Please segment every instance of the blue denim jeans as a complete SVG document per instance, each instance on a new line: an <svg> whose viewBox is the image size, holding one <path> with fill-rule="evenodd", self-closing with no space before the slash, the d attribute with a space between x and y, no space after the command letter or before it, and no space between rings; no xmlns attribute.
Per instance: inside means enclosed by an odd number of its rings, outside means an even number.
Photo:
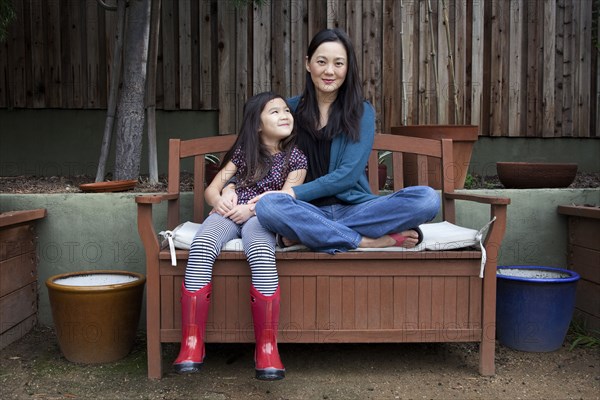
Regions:
<svg viewBox="0 0 600 400"><path fill-rule="evenodd" d="M262 197L256 206L256 214L263 227L286 238L299 241L313 250L332 254L357 248L363 236L377 238L387 234L401 232L432 220L438 213L440 206L440 198L436 191L426 186L411 186L386 196L382 196L360 204L344 205L340 204L318 207L306 202L295 199L288 195L279 193L268 194Z"/></svg>

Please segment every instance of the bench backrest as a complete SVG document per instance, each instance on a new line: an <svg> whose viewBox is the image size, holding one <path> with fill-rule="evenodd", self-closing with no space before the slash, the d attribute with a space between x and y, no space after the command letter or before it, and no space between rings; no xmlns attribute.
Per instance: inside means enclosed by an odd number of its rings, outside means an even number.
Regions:
<svg viewBox="0 0 600 400"><path fill-rule="evenodd" d="M454 191L454 180L455 172L453 166L452 139L428 139L386 134L376 134L373 147L368 163L368 177L373 193L380 194L378 175L379 155L386 151L392 152L384 159L388 169L387 174L392 177L391 185L383 190L398 190L404 188L405 159L408 154L417 160L413 167L417 173L419 185L428 185L430 176L430 164L437 159L440 165L442 192L447 193ZM194 162L193 215L193 221L200 222L204 219L205 211L204 192L205 184L204 180L206 165L205 154L225 153L234 143L236 136L230 135L186 140L169 139L168 193L179 193L182 160L192 157ZM170 230L180 223L179 214L179 200L169 202L168 215L168 224ZM444 220L454 222L454 202L443 199Z"/></svg>

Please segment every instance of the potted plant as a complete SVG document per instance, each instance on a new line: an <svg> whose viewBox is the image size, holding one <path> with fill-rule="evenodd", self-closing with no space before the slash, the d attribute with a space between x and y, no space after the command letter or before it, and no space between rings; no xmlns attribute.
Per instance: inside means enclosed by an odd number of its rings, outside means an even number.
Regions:
<svg viewBox="0 0 600 400"><path fill-rule="evenodd" d="M387 181L387 166L385 163L385 161L392 152L390 151L383 151L378 154L378 181L380 190L384 189ZM365 170L368 175L368 165Z"/></svg>

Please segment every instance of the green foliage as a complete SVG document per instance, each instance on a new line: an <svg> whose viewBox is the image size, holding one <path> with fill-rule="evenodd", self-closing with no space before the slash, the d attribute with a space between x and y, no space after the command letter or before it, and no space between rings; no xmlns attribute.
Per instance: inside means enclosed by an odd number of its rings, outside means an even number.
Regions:
<svg viewBox="0 0 600 400"><path fill-rule="evenodd" d="M572 350L577 347L592 348L596 348L600 347L600 331L594 330L588 330L584 323L579 320L573 319L569 328L568 337L570 344L571 342L569 349Z"/></svg>
<svg viewBox="0 0 600 400"><path fill-rule="evenodd" d="M12 2L12 0L0 0L0 43L6 40L8 29L11 24L15 19L16 16Z"/></svg>
<svg viewBox="0 0 600 400"><path fill-rule="evenodd" d="M476 183L476 181L474 177L469 173L466 175L464 187L466 189L471 189L475 187Z"/></svg>

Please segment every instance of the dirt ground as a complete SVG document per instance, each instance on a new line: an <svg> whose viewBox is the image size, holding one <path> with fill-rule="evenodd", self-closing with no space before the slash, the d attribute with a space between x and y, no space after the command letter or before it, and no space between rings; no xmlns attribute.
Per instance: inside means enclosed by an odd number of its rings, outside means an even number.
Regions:
<svg viewBox="0 0 600 400"><path fill-rule="evenodd" d="M164 348L164 376L162 380L147 380L145 338L139 335L131 353L122 360L107 364L85 365L71 363L62 356L53 328L36 327L24 337L0 351L0 395L2 399L207 399L215 400L236 399L312 399L316 400L355 399L600 399L600 350L577 347L570 351L567 342L559 351L544 353L529 353L512 350L499 345L496 354L496 376L484 378L477 373L478 358L477 345L470 344L280 344L280 352L287 370L286 379L274 382L265 382L254 379L253 360L253 344L208 344L205 364L200 373L192 375L176 375L170 368L170 363L176 356L179 346L171 343Z"/></svg>

